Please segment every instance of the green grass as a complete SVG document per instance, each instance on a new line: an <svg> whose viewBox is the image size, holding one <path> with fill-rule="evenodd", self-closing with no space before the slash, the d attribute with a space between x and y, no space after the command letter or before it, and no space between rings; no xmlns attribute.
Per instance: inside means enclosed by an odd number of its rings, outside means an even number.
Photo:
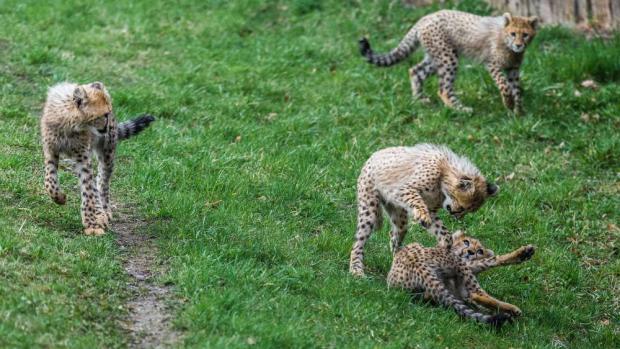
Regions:
<svg viewBox="0 0 620 349"><path fill-rule="evenodd" d="M368 33L377 51L393 48L413 22L436 7L412 10L395 1L182 1L175 3L109 0L87 5L77 2L2 1L0 5L0 259L0 347L125 347L128 340L119 323L126 314L123 304L129 294L114 233L98 239L81 236L76 180L66 172L60 178L70 198L67 207L56 206L44 194L38 119L48 86L60 81L102 81L109 87L121 120L146 111L159 117L146 133L120 146L112 196L119 202L136 204L135 215L149 221L143 232L154 236L160 248L159 262L169 264L169 273L160 281L174 284L182 306L176 307L175 327L184 333L186 347L244 347L255 341L257 347L408 347L428 348L463 347L608 348L620 346L619 174L620 170L620 36L608 42L586 40L566 30L545 28L528 50L523 70L526 115L518 118L506 112L489 75L478 65L462 61L456 87L464 103L476 111L470 116L443 109L436 97L436 78L425 86L434 103L425 107L412 103L406 69L422 57L419 51L405 64L382 70L364 63L357 53L357 38ZM480 283L494 296L520 306L525 316L498 332L459 318L451 311L412 301L405 292L387 289L384 281L391 262L386 227L371 238L366 256L369 277L359 281L348 276L348 255L355 227L355 183L360 167L372 152L391 145L412 145L419 142L443 143L472 159L486 175L501 184L501 194L462 222L445 219L451 229L464 228L499 253L531 242L539 251L528 263L483 274ZM457 8L485 14L489 10L478 0L461 1ZM412 227L407 239L432 244L432 239L418 227ZM597 92L581 88L578 83L591 77L602 84Z"/></svg>

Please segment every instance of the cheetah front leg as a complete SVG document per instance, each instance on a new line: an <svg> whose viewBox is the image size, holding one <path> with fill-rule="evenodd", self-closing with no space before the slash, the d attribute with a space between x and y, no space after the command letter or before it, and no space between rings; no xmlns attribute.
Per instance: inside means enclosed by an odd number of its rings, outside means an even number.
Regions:
<svg viewBox="0 0 620 349"><path fill-rule="evenodd" d="M454 92L454 84L457 72L458 65L457 54L445 54L444 61L438 64L437 71L440 79L438 95L446 106L464 112L468 113L472 112L472 108L463 105Z"/></svg>
<svg viewBox="0 0 620 349"><path fill-rule="evenodd" d="M102 210L98 198L98 192L93 179L90 150L87 146L75 153L76 165L76 169L79 175L81 198L81 211L82 221L84 228L85 235L103 235L108 222L105 214Z"/></svg>
<svg viewBox="0 0 620 349"><path fill-rule="evenodd" d="M507 254L466 262L466 266L475 274L485 271L494 267L517 264L527 261L533 256L535 249L531 244L526 246L523 246L518 249Z"/></svg>
<svg viewBox="0 0 620 349"><path fill-rule="evenodd" d="M518 115L523 113L522 104L521 94L522 92L520 86L520 73L518 68L508 70L508 83L510 90L514 103L513 111Z"/></svg>
<svg viewBox="0 0 620 349"><path fill-rule="evenodd" d="M436 212L431 212L431 217L432 223L428 229L431 234L437 237L441 237L440 246L445 246L443 247L451 248L452 244L452 236L449 231L444 225L442 221L437 216Z"/></svg>
<svg viewBox="0 0 620 349"><path fill-rule="evenodd" d="M398 195L398 199L403 205L413 219L418 222L432 235L437 239L439 245L450 249L452 245L452 236L439 220L430 212L420 193L414 189L409 189L402 192ZM437 225L433 223L438 223Z"/></svg>
<svg viewBox="0 0 620 349"><path fill-rule="evenodd" d="M510 88L503 73L501 67L494 65L488 65L487 68L490 74L495 81L498 88L502 97L503 104L510 110L513 110L515 106L515 102Z"/></svg>
<svg viewBox="0 0 620 349"><path fill-rule="evenodd" d="M51 149L46 148L44 151L45 165L45 188L48 194L52 199L56 203L62 205L66 204L66 195L61 191L59 182L58 177L58 168L59 154Z"/></svg>
<svg viewBox="0 0 620 349"><path fill-rule="evenodd" d="M98 167L97 182L100 204L103 211L105 212L108 223L112 218L112 213L110 199L110 182L114 167L114 159L115 153L113 148L102 148L104 147L96 149L96 153L98 160Z"/></svg>

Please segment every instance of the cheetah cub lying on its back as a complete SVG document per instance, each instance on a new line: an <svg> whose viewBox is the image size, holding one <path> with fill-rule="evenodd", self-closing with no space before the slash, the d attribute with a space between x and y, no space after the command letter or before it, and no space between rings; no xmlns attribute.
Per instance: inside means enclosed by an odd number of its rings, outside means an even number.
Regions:
<svg viewBox="0 0 620 349"><path fill-rule="evenodd" d="M360 42L361 53L369 62L379 66L390 66L402 61L421 45L425 50L424 59L409 71L414 100L421 98L423 83L430 75L437 73L440 80L438 94L446 106L470 112L471 108L464 107L455 95L453 86L458 66L459 55L472 58L484 64L498 86L505 106L517 113L521 112L522 106L519 82L519 69L523 59L526 46L532 41L536 33L537 17L512 17L508 12L499 17L483 17L463 12L448 10L443 10L428 15L419 20L407 34L397 47L387 54L374 53L367 39L363 38Z"/></svg>
<svg viewBox="0 0 620 349"><path fill-rule="evenodd" d="M426 248L416 243L408 245L397 252L387 278L388 286L393 287L401 287L414 292L423 292L425 299L434 301L447 307L452 307L461 316L497 326L501 326L509 317L503 314L491 315L484 314L469 307L465 302L472 303L494 310L499 310L513 316L521 316L521 311L518 307L498 300L487 294L479 285L475 275L490 268L504 265L517 264L530 259L535 250L532 245L524 246L508 254L495 257L493 252L487 249L477 240L457 231L453 236L453 246L451 251L438 247Z"/></svg>
<svg viewBox="0 0 620 349"><path fill-rule="evenodd" d="M81 85L70 83L61 83L50 88L41 120L41 132L45 162L45 188L50 197L58 204L65 204L66 196L60 189L57 172L60 153L66 155L75 162L75 169L79 177L81 196L81 214L85 235L102 235L111 218L111 210L109 192L110 181L113 170L116 145L118 140L123 140L142 131L155 119L151 116L145 115L129 121L117 124L112 108L111 97L103 84L98 82ZM91 150L96 153L98 161L98 177L95 185L91 168Z"/></svg>
<svg viewBox="0 0 620 349"><path fill-rule="evenodd" d="M392 225L390 246L393 254L398 250L407 231L408 217L412 217L414 221L418 222L437 238L441 246L449 248L452 242L451 235L435 214L442 207L456 218L460 218L468 212L473 212L483 205L487 198L496 195L499 188L486 180L477 168L467 158L457 155L446 147L429 144L420 144L413 147L394 147L381 150L373 154L365 164L357 181L358 219L354 245L350 257L350 271L353 275L362 276L364 272L363 260L364 246L373 231L380 229L382 222L381 205L389 216Z"/></svg>

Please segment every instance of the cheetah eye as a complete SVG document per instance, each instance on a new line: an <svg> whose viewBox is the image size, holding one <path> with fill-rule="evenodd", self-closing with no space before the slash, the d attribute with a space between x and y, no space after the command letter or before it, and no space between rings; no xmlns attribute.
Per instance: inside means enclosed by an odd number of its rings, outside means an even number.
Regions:
<svg viewBox="0 0 620 349"><path fill-rule="evenodd" d="M481 255L485 252L481 249L478 249L477 252L477 253Z"/></svg>
<svg viewBox="0 0 620 349"><path fill-rule="evenodd" d="M470 243L469 240L463 240L463 245L464 243L465 247L469 247Z"/></svg>
<svg viewBox="0 0 620 349"><path fill-rule="evenodd" d="M528 34L526 33L524 33L523 36L524 39L527 39L528 38Z"/></svg>
<svg viewBox="0 0 620 349"><path fill-rule="evenodd" d="M510 34L512 37L516 37L516 33L515 32L511 32Z"/></svg>

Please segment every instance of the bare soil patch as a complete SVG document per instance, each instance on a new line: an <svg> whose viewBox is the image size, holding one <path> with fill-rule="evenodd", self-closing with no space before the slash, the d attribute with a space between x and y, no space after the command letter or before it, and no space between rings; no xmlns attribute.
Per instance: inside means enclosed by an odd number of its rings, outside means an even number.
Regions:
<svg viewBox="0 0 620 349"><path fill-rule="evenodd" d="M179 333L173 330L171 322L171 310L168 305L172 295L170 286L156 284L156 277L164 271L163 267L155 262L158 251L157 247L148 235L137 231L147 223L129 215L129 209L121 207L116 210L111 229L117 234L117 240L124 254L124 269L130 277L128 285L133 294L126 306L129 310L129 315L122 325L131 335L130 348L164 348L169 347L178 342L180 337Z"/></svg>

